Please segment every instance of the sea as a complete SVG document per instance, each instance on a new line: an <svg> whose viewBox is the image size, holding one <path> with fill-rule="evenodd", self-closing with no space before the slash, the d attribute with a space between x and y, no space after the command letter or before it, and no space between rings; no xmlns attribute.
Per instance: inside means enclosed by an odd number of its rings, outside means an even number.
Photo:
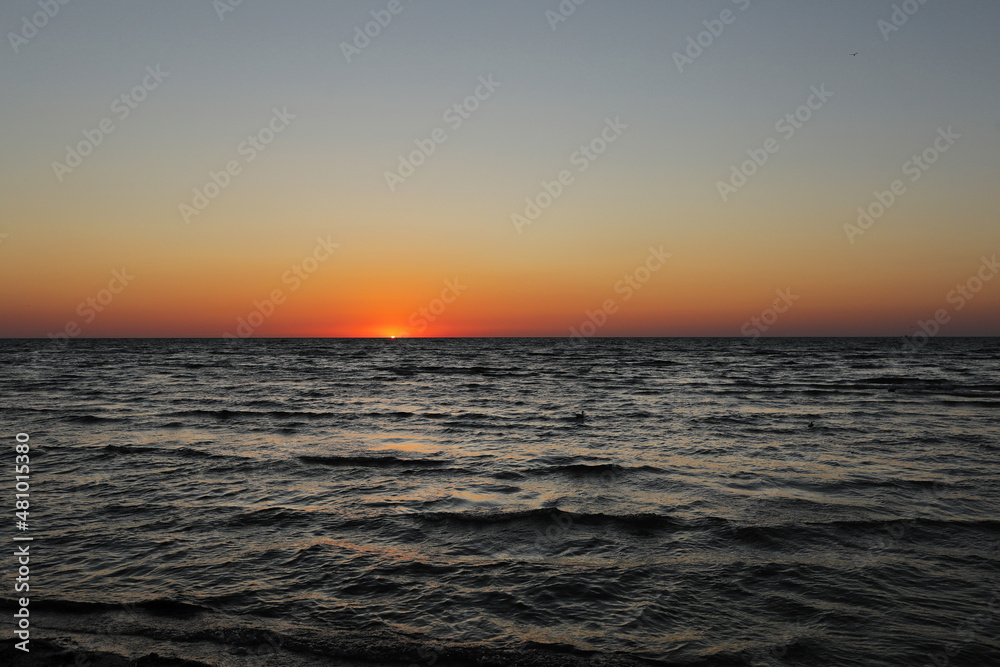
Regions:
<svg viewBox="0 0 1000 667"><path fill-rule="evenodd" d="M0 599L6 628L0 660L13 665L369 665L411 667L905 665L1000 665L1000 338L871 339L520 339L0 340L0 419L7 520ZM31 513L15 524L14 468L18 434L29 442ZM14 546L30 544L30 592L15 593ZM30 654L13 647L20 597L30 599Z"/></svg>

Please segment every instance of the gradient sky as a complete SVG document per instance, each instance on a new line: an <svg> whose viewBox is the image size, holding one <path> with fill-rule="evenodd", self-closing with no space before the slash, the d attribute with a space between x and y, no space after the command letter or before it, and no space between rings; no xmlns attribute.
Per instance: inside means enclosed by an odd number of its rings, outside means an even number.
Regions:
<svg viewBox="0 0 1000 667"><path fill-rule="evenodd" d="M994 0L930 0L885 40L877 22L891 20L894 3L887 0L618 0L588 0L553 31L545 11L558 11L560 0L401 0L402 10L349 64L341 48L390 1L248 0L221 17L212 2L70 1L28 40L10 40L39 9L38 0L12 0L1 7L0 192L0 336L45 336L69 329L77 336L221 336L279 289L283 302L251 332L255 336L367 336L566 335L611 298L616 306L596 335L740 335L788 289L799 299L769 327L766 335L904 335L944 309L943 335L1000 335L1000 279L986 281L972 299L948 298L1000 250L1000 88L998 84L1000 5ZM438 127L449 138L393 193L384 175ZM781 148L725 202L717 184L772 136ZM511 218L565 169L574 180L542 215L519 233ZM232 160L242 170L189 224L178 209ZM898 178L907 190L868 230L849 241L845 228ZM61 183L53 166L107 117L115 128ZM629 126L582 174L570 161L575 150L599 136L609 117ZM961 137L914 183L902 168L948 127ZM774 126L822 85L834 95L788 139ZM726 9L734 20L680 73L674 57ZM442 116L491 76L501 86L456 130ZM277 107L296 116L251 163L240 144L267 126ZM158 66L169 75L123 120L112 105ZM619 285L661 247L672 256L627 300ZM340 245L305 281L288 274L317 248L318 237ZM121 269L135 277L118 293L102 292ZM456 278L463 289L447 304L434 302ZM110 299L97 313L86 299Z"/></svg>

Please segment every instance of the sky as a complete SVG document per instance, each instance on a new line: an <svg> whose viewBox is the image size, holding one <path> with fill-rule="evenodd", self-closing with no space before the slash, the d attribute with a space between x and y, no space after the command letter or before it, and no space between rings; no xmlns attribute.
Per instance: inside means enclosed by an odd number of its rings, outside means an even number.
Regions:
<svg viewBox="0 0 1000 667"><path fill-rule="evenodd" d="M0 171L0 337L815 336L1000 335L1000 281L994 259L1000 251L1000 92L996 76L1000 6L995 0L697 0L559 0L149 1L11 0L0 7Z"/></svg>

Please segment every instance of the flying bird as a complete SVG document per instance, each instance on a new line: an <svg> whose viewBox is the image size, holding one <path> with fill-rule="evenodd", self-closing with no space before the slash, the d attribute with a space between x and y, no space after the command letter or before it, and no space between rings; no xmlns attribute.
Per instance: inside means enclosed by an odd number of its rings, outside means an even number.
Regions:
<svg viewBox="0 0 1000 667"><path fill-rule="evenodd" d="M857 52L850 55L857 57L855 56L859 55L859 52Z"/></svg>

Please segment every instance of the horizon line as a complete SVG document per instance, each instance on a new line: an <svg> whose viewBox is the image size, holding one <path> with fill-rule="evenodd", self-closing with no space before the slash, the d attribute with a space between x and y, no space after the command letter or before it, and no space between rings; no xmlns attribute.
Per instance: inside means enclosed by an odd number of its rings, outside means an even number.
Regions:
<svg viewBox="0 0 1000 667"><path fill-rule="evenodd" d="M700 335L644 336L640 335L624 336L592 336L588 337L540 335L476 336L289 336L257 336L244 338L219 336L80 336L72 338L54 338L39 336L0 336L0 340L9 341L50 341L67 343L72 340L202 340L209 341L292 340L487 340L509 340L534 339L587 341L592 340L669 339L740 339L749 341L763 340L810 339L889 339L912 338L916 335L905 334L901 335L821 335L799 336L766 336L750 337L746 336ZM1000 338L1000 334L989 334L985 335L938 335L928 338L950 339Z"/></svg>

